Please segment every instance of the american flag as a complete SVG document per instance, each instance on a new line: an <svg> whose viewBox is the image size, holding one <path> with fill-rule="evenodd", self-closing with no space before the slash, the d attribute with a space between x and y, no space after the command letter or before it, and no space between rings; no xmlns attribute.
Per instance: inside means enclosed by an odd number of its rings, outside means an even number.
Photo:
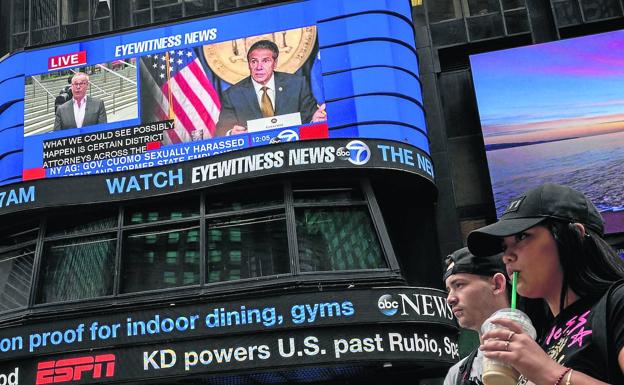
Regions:
<svg viewBox="0 0 624 385"><path fill-rule="evenodd" d="M164 144L178 143L210 138L214 136L215 131L220 112L221 106L218 94L192 49L179 49L141 57L141 77L142 123L165 120L174 119L175 129L165 131Z"/></svg>

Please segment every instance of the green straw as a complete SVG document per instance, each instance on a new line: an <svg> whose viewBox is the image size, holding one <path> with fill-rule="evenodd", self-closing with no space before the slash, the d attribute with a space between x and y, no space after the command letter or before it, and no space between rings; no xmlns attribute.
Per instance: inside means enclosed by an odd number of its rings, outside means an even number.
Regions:
<svg viewBox="0 0 624 385"><path fill-rule="evenodd" d="M511 307L512 309L516 309L517 286L517 271L512 273L512 284L511 303Z"/></svg>

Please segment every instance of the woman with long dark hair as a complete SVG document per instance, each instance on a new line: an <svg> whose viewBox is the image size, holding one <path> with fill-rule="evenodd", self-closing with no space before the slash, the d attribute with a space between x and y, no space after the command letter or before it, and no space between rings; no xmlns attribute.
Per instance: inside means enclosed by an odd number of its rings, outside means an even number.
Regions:
<svg viewBox="0 0 624 385"><path fill-rule="evenodd" d="M568 187L554 184L545 184L526 192L521 196L512 200L498 222L472 232L467 239L470 252L478 256L503 252L503 259L510 277L516 272L518 294L528 298L542 299L547 306L549 323L538 343L525 334L516 322L501 319L494 322L503 327L484 334L481 348L485 356L508 363L522 374L519 383L533 383L537 385L569 385L624 384L624 286L618 281L624 278L624 262L603 239L603 221L595 206L581 193Z"/></svg>

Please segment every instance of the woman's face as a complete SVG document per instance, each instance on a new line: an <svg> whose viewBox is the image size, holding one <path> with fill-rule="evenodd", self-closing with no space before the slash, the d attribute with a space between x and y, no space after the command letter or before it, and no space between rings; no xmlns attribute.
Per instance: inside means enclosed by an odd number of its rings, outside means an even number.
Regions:
<svg viewBox="0 0 624 385"><path fill-rule="evenodd" d="M563 272L559 259L556 243L549 229L542 225L537 225L521 233L503 238L503 260L510 278L514 272L518 272L517 290L520 295L530 298L557 299L559 295L562 282Z"/></svg>

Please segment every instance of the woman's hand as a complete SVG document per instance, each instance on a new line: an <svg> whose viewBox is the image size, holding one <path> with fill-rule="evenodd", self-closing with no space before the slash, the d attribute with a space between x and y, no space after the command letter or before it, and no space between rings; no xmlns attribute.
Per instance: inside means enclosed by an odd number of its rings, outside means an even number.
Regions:
<svg viewBox="0 0 624 385"><path fill-rule="evenodd" d="M510 365L526 377L527 379L536 384L554 384L566 368L556 362L546 354L540 346L536 343L532 337L523 332L521 325L514 321L508 319L498 318L490 322L501 327L487 332L482 335L482 343L479 349L483 351L485 357L501 361Z"/></svg>

